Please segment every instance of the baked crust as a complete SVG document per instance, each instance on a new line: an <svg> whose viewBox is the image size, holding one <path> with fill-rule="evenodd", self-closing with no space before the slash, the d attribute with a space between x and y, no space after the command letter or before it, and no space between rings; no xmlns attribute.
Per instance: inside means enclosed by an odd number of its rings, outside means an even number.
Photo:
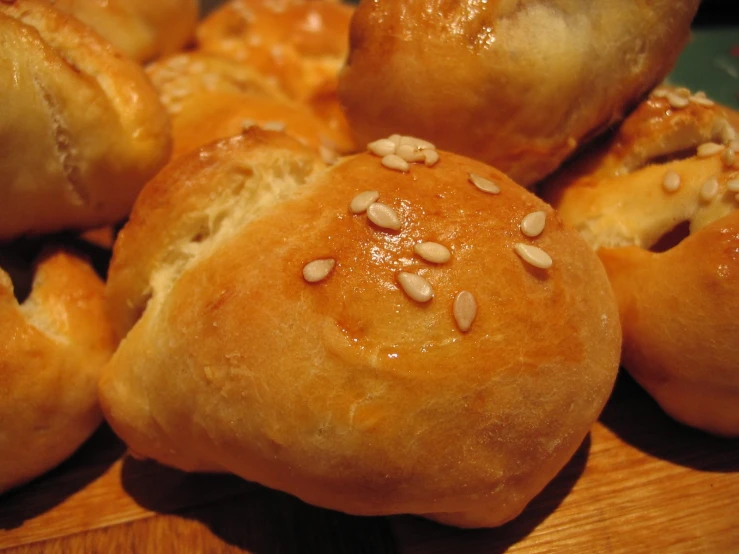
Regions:
<svg viewBox="0 0 739 554"><path fill-rule="evenodd" d="M105 315L103 289L103 283L86 262L69 252L46 252L37 264L31 294L20 306L15 299L11 278L0 268L0 388L3 392L0 413L0 492L22 484L49 470L70 456L92 433L102 420L97 397L97 384L101 367L109 358L115 347L112 330Z"/></svg>
<svg viewBox="0 0 739 554"><path fill-rule="evenodd" d="M140 67L124 57L85 26L42 1L16 0L12 3L0 2L0 77L5 84L0 105L0 211L0 241L26 234L38 234L70 228L83 229L115 223L126 216L142 186L169 158L171 137L168 117Z"/></svg>

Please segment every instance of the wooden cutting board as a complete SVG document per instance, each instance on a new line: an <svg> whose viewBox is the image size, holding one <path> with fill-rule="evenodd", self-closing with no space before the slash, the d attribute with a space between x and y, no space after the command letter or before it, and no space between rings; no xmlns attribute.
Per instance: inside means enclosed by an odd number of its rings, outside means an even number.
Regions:
<svg viewBox="0 0 739 554"><path fill-rule="evenodd" d="M290 496L225 475L190 475L124 456L124 447L105 426L70 460L50 474L21 489L0 498L0 551L11 553L147 553L157 554L251 552L256 554L319 553L390 553L411 554L523 552L654 553L739 553L739 440L718 439L682 426L670 420L632 380L622 375L606 410L574 458L515 522L493 530L459 530L408 516L380 518L355 517L309 506Z"/></svg>

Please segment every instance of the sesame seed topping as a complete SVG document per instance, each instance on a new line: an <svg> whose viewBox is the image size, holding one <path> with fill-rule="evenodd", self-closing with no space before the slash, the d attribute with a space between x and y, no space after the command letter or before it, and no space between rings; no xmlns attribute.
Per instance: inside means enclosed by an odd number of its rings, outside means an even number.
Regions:
<svg viewBox="0 0 739 554"><path fill-rule="evenodd" d="M335 259L318 259L310 262L303 267L303 276L306 281L310 283L318 282L324 280L329 274L335 266Z"/></svg>
<svg viewBox="0 0 739 554"><path fill-rule="evenodd" d="M491 194L500 194L500 188L494 182L479 175L474 173L470 173L469 178L470 182L477 188L482 191Z"/></svg>
<svg viewBox="0 0 739 554"><path fill-rule="evenodd" d="M399 146L401 141L401 135L397 134L393 134L389 136L387 140L390 140L395 146Z"/></svg>
<svg viewBox="0 0 739 554"><path fill-rule="evenodd" d="M543 211L536 211L525 216L521 222L520 227L522 233L528 237L537 237L543 232L546 221L546 213Z"/></svg>
<svg viewBox="0 0 739 554"><path fill-rule="evenodd" d="M712 177L702 185L700 193L701 200L708 202L715 198L718 193L719 187L718 181L716 177Z"/></svg>
<svg viewBox="0 0 739 554"><path fill-rule="evenodd" d="M243 131L247 131L253 127L256 126L256 122L254 120L250 119L246 119L242 121L242 129Z"/></svg>
<svg viewBox="0 0 739 554"><path fill-rule="evenodd" d="M381 162L384 167L394 170L402 172L409 172L409 166L408 162L403 159L395 154L384 155Z"/></svg>
<svg viewBox="0 0 739 554"><path fill-rule="evenodd" d="M451 252L444 246L435 242L422 242L414 245L414 252L428 262L439 264L448 262L451 257Z"/></svg>
<svg viewBox="0 0 739 554"><path fill-rule="evenodd" d="M715 102L707 98L695 95L689 97L690 101L696 104L707 107L711 107L715 105Z"/></svg>
<svg viewBox="0 0 739 554"><path fill-rule="evenodd" d="M729 191L735 193L739 193L739 179L732 179L726 183L727 189Z"/></svg>
<svg viewBox="0 0 739 554"><path fill-rule="evenodd" d="M722 161L727 167L731 167L735 163L736 159L736 154L734 150L730 148L726 148L722 153L721 157Z"/></svg>
<svg viewBox="0 0 739 554"><path fill-rule="evenodd" d="M691 96L691 92L689 88L685 87L677 87L679 88L675 89L674 93L681 97L686 98L690 97Z"/></svg>
<svg viewBox="0 0 739 554"><path fill-rule="evenodd" d="M681 96L675 93L669 92L666 94L666 98L670 106L677 109L686 107L689 103L689 98Z"/></svg>
<svg viewBox="0 0 739 554"><path fill-rule="evenodd" d="M477 303L473 294L467 291L461 291L456 297L453 304L453 312L454 318L461 332L466 332L470 329L477 314Z"/></svg>
<svg viewBox="0 0 739 554"><path fill-rule="evenodd" d="M422 151L416 148L415 146L407 144L402 144L397 147L396 151L396 155L401 158L407 162L411 163L425 161L425 157Z"/></svg>
<svg viewBox="0 0 739 554"><path fill-rule="evenodd" d="M269 131L281 132L285 130L286 126L285 122L277 121L268 121L261 125L262 129Z"/></svg>
<svg viewBox="0 0 739 554"><path fill-rule="evenodd" d="M724 145L713 142L708 142L702 144L698 146L697 151L697 156L703 158L710 157L719 153L725 149Z"/></svg>
<svg viewBox="0 0 739 554"><path fill-rule="evenodd" d="M400 217L394 209L382 203L374 202L367 207L366 212L370 221L379 227L398 231L402 223Z"/></svg>
<svg viewBox="0 0 739 554"><path fill-rule="evenodd" d="M681 179L680 175L673 171L668 171L663 175L662 185L665 191L672 193L677 191L681 184Z"/></svg>
<svg viewBox="0 0 739 554"><path fill-rule="evenodd" d="M730 141L729 142L728 147L736 152L737 151L739 151L739 140L732 140Z"/></svg>
<svg viewBox="0 0 739 554"><path fill-rule="evenodd" d="M335 164L338 159L338 155L335 151L330 148L323 145L319 145L319 153L322 159L326 164L331 165Z"/></svg>
<svg viewBox="0 0 739 554"><path fill-rule="evenodd" d="M729 144L736 140L737 134L735 129L732 125L725 121L725 124L722 128L720 133L721 141L725 144ZM732 147L734 150L738 149Z"/></svg>
<svg viewBox="0 0 739 554"><path fill-rule="evenodd" d="M367 149L374 154L378 156L382 157L386 156L390 154L394 154L396 150L396 144L388 139L380 139L375 141L368 144Z"/></svg>
<svg viewBox="0 0 739 554"><path fill-rule="evenodd" d="M424 278L419 275L407 272L400 272L397 277L399 283L406 294L412 299L418 302L426 302L432 299L434 295L433 289L430 283Z"/></svg>
<svg viewBox="0 0 739 554"><path fill-rule="evenodd" d="M656 97L657 98L664 98L668 95L668 90L663 88L657 88L652 91L652 96Z"/></svg>
<svg viewBox="0 0 739 554"><path fill-rule="evenodd" d="M435 165L439 161L440 157L438 152L433 149L426 149L421 151L423 155L425 160L424 162L426 166L431 167Z"/></svg>
<svg viewBox="0 0 739 554"><path fill-rule="evenodd" d="M435 145L425 140L410 136L401 136L399 143L400 146L409 145L414 147L419 150L430 149L435 149Z"/></svg>
<svg viewBox="0 0 739 554"><path fill-rule="evenodd" d="M352 200L350 204L350 209L352 213L359 214L367 211L367 208L377 200L379 196L379 191L365 191L356 195Z"/></svg>
<svg viewBox="0 0 739 554"><path fill-rule="evenodd" d="M543 269L547 269L551 267L553 263L551 258L543 249L523 243L518 243L514 245L514 249L519 256L527 263L535 267Z"/></svg>

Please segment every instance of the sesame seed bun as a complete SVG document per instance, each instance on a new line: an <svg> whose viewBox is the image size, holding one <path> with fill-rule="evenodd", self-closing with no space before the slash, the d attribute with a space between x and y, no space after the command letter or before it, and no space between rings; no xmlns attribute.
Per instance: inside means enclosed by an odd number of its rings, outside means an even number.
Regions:
<svg viewBox="0 0 739 554"><path fill-rule="evenodd" d="M624 335L622 364L669 414L681 422L717 434L739 437L739 357L735 321L739 303L739 294L733 277L739 270L739 163L734 149L739 147L734 128L727 122L737 115L703 97L690 96L688 91L680 91L691 100L683 104L670 96L678 91L664 87L653 92L611 137L575 160L542 188L543 196L554 204L563 220L573 225L601 256L618 299Z"/></svg>
<svg viewBox="0 0 739 554"><path fill-rule="evenodd" d="M84 229L115 223L126 216L143 184L159 170L169 157L171 140L168 117L142 70L81 23L41 1L16 0L10 3L0 1L0 79L4 84L0 106L0 236L0 240L67 229Z"/></svg>
<svg viewBox="0 0 739 554"><path fill-rule="evenodd" d="M297 496L310 503L355 514L415 513L450 524L471 527L497 526L515 517L572 456L601 410L611 390L618 366L620 338L616 304L599 261L576 232L564 225L550 207L491 167L442 151L436 164L411 163L407 171L391 169L369 152L346 158L327 169L315 153L283 134L252 129L245 134L179 157L145 188L115 247L107 288L109 310L124 342L105 369L99 386L104 412L116 432L139 454L182 469L228 471ZM548 269L537 268L515 251L518 244L537 246L554 261ZM547 216L544 230L534 238L526 237L518 226L527 214L541 210ZM499 184L498 194L480 190L470 180L470 172Z"/></svg>
<svg viewBox="0 0 739 554"><path fill-rule="evenodd" d="M700 1L577 1L505 0L448 2L437 0L377 0L361 2L352 19L349 57L339 79L339 96L359 144L396 132L421 136L445 148L495 165L525 187L531 185L552 172L584 142L622 117L639 99L666 76L689 36L689 26Z"/></svg>
<svg viewBox="0 0 739 554"><path fill-rule="evenodd" d="M103 284L86 262L66 251L44 254L37 263L31 293L20 306L14 295L13 285L8 274L0 268L0 383L3 394L0 404L0 453L0 492L22 484L51 469L72 454L92 433L102 420L97 397L97 385L100 369L114 350L113 333L104 313Z"/></svg>
<svg viewBox="0 0 739 554"><path fill-rule="evenodd" d="M173 53L183 48L193 37L198 14L198 0L51 0L51 4L81 21L132 59L139 62L146 62L158 57Z"/></svg>

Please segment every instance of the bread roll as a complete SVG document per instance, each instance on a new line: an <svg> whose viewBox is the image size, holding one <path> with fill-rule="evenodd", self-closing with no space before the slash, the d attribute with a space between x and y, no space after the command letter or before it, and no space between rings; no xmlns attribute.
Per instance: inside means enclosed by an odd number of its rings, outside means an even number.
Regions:
<svg viewBox="0 0 739 554"><path fill-rule="evenodd" d="M71 455L90 435L102 420L97 397L97 384L100 370L114 350L113 333L104 313L103 284L87 263L70 253L60 251L44 255L38 263L30 296L20 306L14 295L13 284L8 274L0 268L0 382L3 393L0 404L0 493L24 483L49 470Z"/></svg>
<svg viewBox="0 0 739 554"><path fill-rule="evenodd" d="M318 152L323 152L327 159L334 159L337 153L347 153L355 148L347 129L338 129L317 116L308 105L291 100L269 79L244 64L216 55L193 52L158 61L148 66L147 71L173 119L174 157L217 139L237 135L247 126L253 124L285 129L291 136L311 146ZM330 120L329 106L325 115Z"/></svg>
<svg viewBox="0 0 739 554"><path fill-rule="evenodd" d="M149 61L157 57L173 53L183 48L193 37L198 15L198 0L49 0L56 8L70 14L87 25L131 58L139 62Z"/></svg>
<svg viewBox="0 0 739 554"><path fill-rule="evenodd" d="M107 290L110 311L124 342L104 370L100 392L105 414L115 431L139 454L185 470L222 470L295 495L310 503L361 515L410 513L465 527L496 526L514 518L572 456L602 409L615 379L621 342L616 306L600 263L581 238L544 203L487 165L396 137L429 160L404 169L401 156L384 158L367 153L343 159L327 170L315 153L283 135L255 129L177 159L145 188L116 245ZM530 213L546 226L524 225L530 238L518 226Z"/></svg>
<svg viewBox="0 0 739 554"><path fill-rule="evenodd" d="M349 59L340 76L339 95L360 144L396 132L421 135L441 147L485 161L507 173L516 181L528 187L553 171L584 142L619 119L666 76L688 38L689 26L700 1L582 0L503 0L450 2L438 0L375 0L362 2L352 18Z"/></svg>
<svg viewBox="0 0 739 554"><path fill-rule="evenodd" d="M81 229L113 223L125 217L141 187L168 160L171 139L168 117L142 70L111 47L85 26L42 1L17 0L0 3L0 78L6 85L0 94L0 188L0 241L24 234L37 234L69 228Z"/></svg>
<svg viewBox="0 0 739 554"><path fill-rule="evenodd" d="M691 95L687 90L660 88L646 100L611 138L571 164L543 189L544 197L552 201L563 219L576 227L601 256L618 299L624 335L622 365L650 392L666 412L683 423L717 434L739 437L739 348L735 321L739 303L739 294L733 278L739 271L739 170L735 149L739 150L735 129L726 120L735 115L702 96Z"/></svg>
<svg viewBox="0 0 739 554"><path fill-rule="evenodd" d="M198 47L203 51L224 56L249 65L264 74L275 77L291 98L303 101L309 98L328 81L334 82L347 53L349 23L353 8L337 0L231 0L213 12L200 23L196 31Z"/></svg>

